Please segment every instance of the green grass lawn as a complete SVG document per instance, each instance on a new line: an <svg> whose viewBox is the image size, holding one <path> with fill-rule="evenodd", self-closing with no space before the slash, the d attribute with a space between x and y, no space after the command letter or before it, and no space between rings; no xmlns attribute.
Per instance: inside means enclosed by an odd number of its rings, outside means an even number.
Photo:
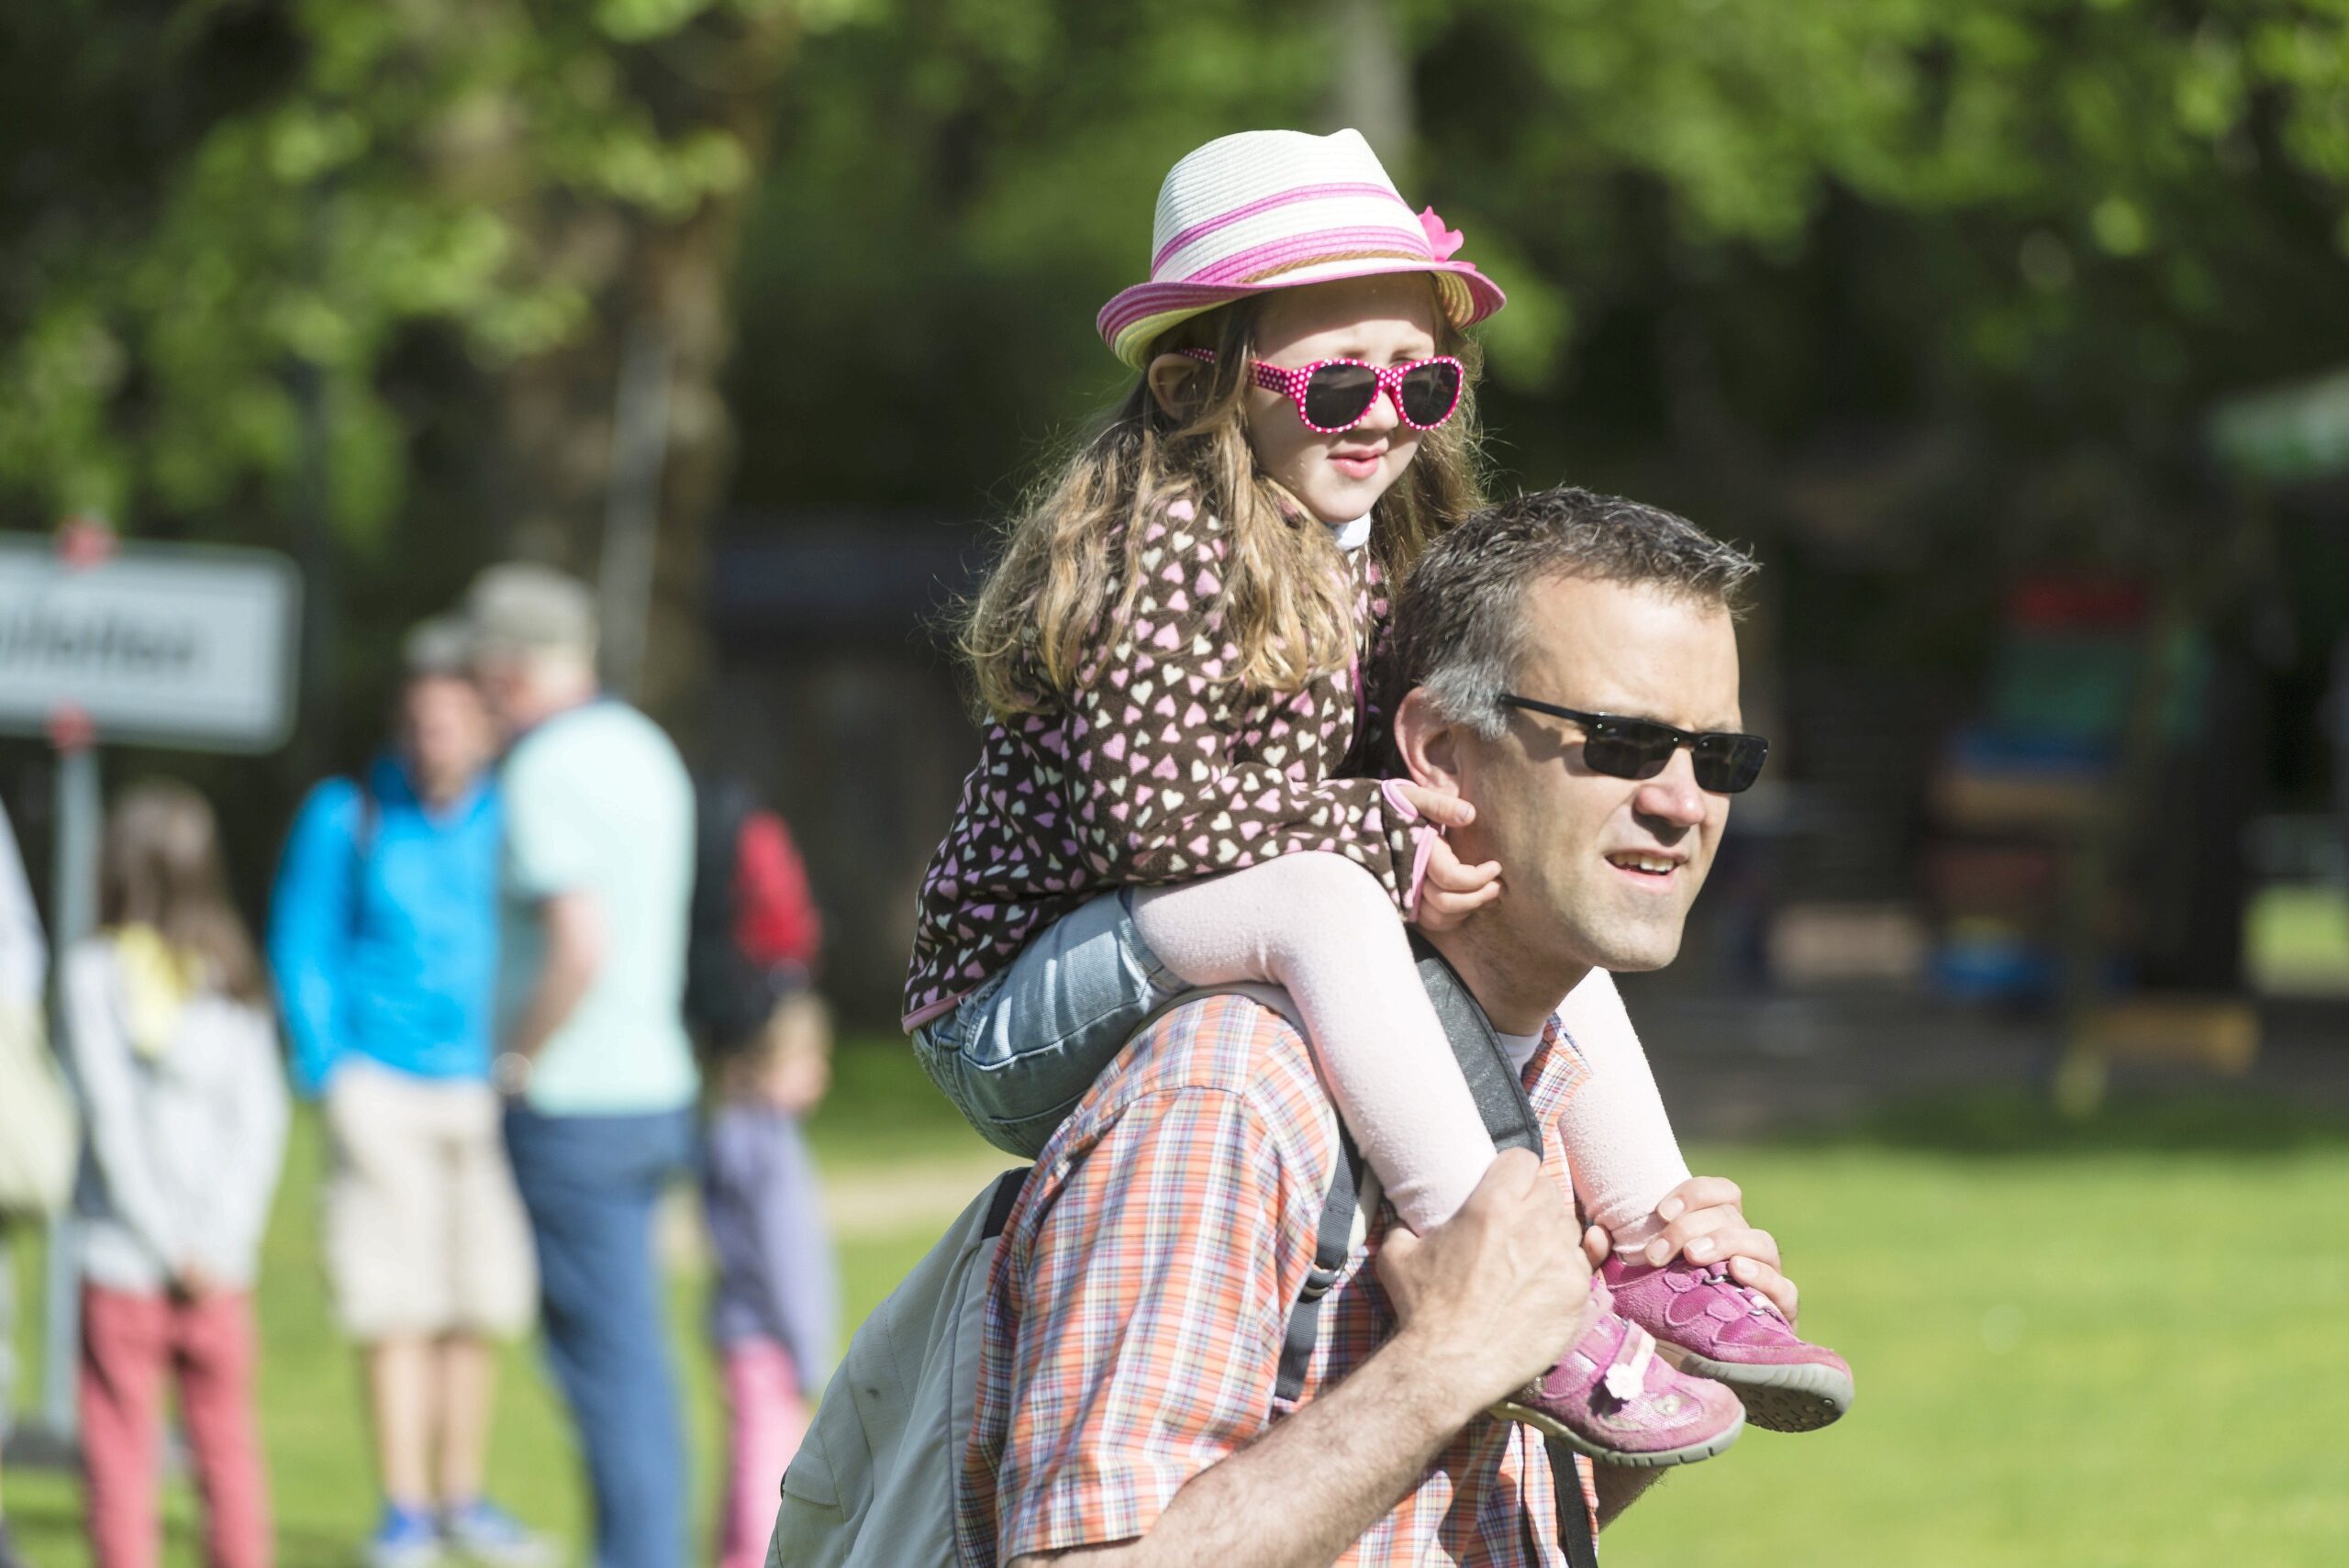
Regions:
<svg viewBox="0 0 2349 1568"><path fill-rule="evenodd" d="M1782 1563L2147 1568L2224 1562L2266 1568L2349 1562L2349 1357L2337 1347L2349 1313L2349 1130L2221 1098L2121 1106L2089 1129L2059 1129L2020 1097L1922 1106L1836 1137L1697 1151L1696 1165L1743 1182L1753 1218L1777 1230L1806 1294L1806 1329L1848 1353L1860 1375L1861 1404L1839 1428L1798 1438L1754 1432L1721 1460L1675 1475L1609 1537L1610 1565L1720 1560ZM373 1513L355 1378L328 1321L313 1239L318 1149L306 1120L299 1126L269 1241L262 1398L284 1562L341 1566ZM903 1184L932 1171L931 1207L888 1209L842 1240L851 1313L866 1311L930 1243L990 1162L891 1051L845 1052L840 1089L816 1132L835 1186ZM527 1348L514 1352L492 1459L494 1489L532 1521L579 1541L583 1513L565 1427ZM83 1568L72 1485L54 1475L11 1474L7 1509L39 1568ZM718 1419L696 1326L701 1282L686 1277L674 1293L706 1518ZM170 1568L195 1562L186 1496L173 1496Z"/></svg>

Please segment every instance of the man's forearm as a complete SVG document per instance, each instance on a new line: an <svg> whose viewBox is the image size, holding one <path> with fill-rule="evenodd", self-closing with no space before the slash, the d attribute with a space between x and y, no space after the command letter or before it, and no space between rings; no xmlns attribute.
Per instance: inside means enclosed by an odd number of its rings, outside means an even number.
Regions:
<svg viewBox="0 0 2349 1568"><path fill-rule="evenodd" d="M540 909L547 940L543 960L531 994L503 1048L532 1059L572 1016L592 985L603 960L603 935L600 912L590 895L573 892L548 899Z"/></svg>
<svg viewBox="0 0 2349 1568"><path fill-rule="evenodd" d="M1475 1412L1457 1409L1456 1381L1445 1375L1442 1361L1407 1336L1397 1338L1326 1395L1315 1398L1254 1442L1186 1482L1146 1537L1117 1544L1016 1559L1012 1567L1152 1568L1211 1563L1218 1568L1324 1568L1396 1505Z"/></svg>
<svg viewBox="0 0 2349 1568"><path fill-rule="evenodd" d="M533 1059L575 1009L592 984L594 969L563 953L550 951L528 1002L515 1023L504 1048Z"/></svg>

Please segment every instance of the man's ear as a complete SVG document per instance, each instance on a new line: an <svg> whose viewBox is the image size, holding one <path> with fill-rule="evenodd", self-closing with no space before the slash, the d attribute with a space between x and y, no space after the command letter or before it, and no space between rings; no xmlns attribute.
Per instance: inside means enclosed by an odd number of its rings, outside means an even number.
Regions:
<svg viewBox="0 0 2349 1568"><path fill-rule="evenodd" d="M1154 356L1145 370L1145 379L1155 403L1170 418L1186 422L1197 414L1205 390L1202 378L1210 368L1200 361L1178 353L1168 352Z"/></svg>
<svg viewBox="0 0 2349 1568"><path fill-rule="evenodd" d="M1440 713L1423 687L1413 687L1406 694L1397 711L1393 726L1394 743L1410 780L1427 787L1456 795L1463 793L1460 750L1462 739L1461 728Z"/></svg>

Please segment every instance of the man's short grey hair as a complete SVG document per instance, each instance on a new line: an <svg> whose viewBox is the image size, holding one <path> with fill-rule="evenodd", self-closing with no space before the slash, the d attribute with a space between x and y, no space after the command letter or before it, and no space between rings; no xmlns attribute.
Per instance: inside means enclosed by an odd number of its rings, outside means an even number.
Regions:
<svg viewBox="0 0 2349 1568"><path fill-rule="evenodd" d="M1531 585L1565 576L1648 585L1741 614L1743 588L1759 566L1750 555L1713 539L1679 516L1637 502L1573 487L1534 492L1488 506L1440 536L1415 566L1396 606L1393 699L1419 685L1442 717L1492 740L1503 734L1507 717L1497 699L1515 684L1530 634L1524 597Z"/></svg>
<svg viewBox="0 0 2349 1568"><path fill-rule="evenodd" d="M474 579L462 609L473 658L535 658L550 656L593 659L596 645L596 611L593 593L577 579L553 567L531 562L510 562L488 567Z"/></svg>

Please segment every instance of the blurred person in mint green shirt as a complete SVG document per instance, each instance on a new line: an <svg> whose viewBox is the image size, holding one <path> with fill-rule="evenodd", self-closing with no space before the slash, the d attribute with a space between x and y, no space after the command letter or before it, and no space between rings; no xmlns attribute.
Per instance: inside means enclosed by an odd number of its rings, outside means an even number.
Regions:
<svg viewBox="0 0 2349 1568"><path fill-rule="evenodd" d="M596 1568L683 1568L686 1548L685 1454L651 1232L656 1200L690 1162L698 1079L681 1011L695 846L691 781L672 742L650 719L599 690L595 671L596 630L593 600L584 584L551 568L512 563L482 573L465 605L474 674L510 744L499 777L506 815L495 1080L507 1097L506 1140L538 1246L548 1357L577 1425L595 1502Z"/></svg>

